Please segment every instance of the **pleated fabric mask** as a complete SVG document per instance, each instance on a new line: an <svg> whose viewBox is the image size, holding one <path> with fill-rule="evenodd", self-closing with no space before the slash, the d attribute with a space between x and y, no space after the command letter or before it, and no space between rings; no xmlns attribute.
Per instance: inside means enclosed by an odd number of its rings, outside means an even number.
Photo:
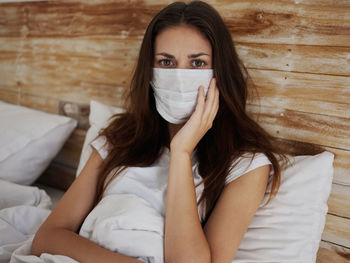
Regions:
<svg viewBox="0 0 350 263"><path fill-rule="evenodd" d="M171 123L178 124L182 123L188 120L195 108L197 100L198 90L200 86L204 86L205 94L207 94L210 81L213 76L213 69L175 69L153 68L153 78L150 83L153 89L157 111L165 120Z"/></svg>

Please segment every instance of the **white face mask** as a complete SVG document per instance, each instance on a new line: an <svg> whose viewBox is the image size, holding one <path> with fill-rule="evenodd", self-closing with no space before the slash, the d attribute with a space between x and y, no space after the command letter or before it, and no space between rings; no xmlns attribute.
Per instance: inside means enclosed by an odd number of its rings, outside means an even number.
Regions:
<svg viewBox="0 0 350 263"><path fill-rule="evenodd" d="M198 90L201 85L205 87L205 95L207 92L210 81L213 76L213 69L175 69L153 68L153 78L150 84L153 89L156 102L156 107L159 114L167 121L171 123L177 124L185 122L193 112L196 106Z"/></svg>

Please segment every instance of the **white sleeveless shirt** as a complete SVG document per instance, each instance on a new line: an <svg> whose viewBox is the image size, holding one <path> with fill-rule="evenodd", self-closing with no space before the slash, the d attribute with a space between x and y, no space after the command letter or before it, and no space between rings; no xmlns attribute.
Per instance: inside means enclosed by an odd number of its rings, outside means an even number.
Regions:
<svg viewBox="0 0 350 263"><path fill-rule="evenodd" d="M165 146L161 155L155 163L147 167L128 167L111 182L104 193L103 197L114 194L133 194L144 199L163 216L165 216L166 192L168 180L168 173L170 157L169 149ZM271 165L270 161L264 154L260 153L255 154L254 159L252 153L247 153L238 158L232 165L235 165L227 177L225 184L228 184L241 176L259 167L266 165ZM200 198L204 187L204 184L198 185L203 180L198 171L198 162L196 161L195 154L192 154L191 158L192 162L192 168L194 179L194 186L199 185L196 189L197 202ZM108 143L106 144L106 136L101 136L90 143L98 152L104 160L108 154ZM199 205L198 210L201 220L203 220L201 208ZM270 173L270 180L273 172L271 166ZM108 175L106 182L110 177ZM109 174L112 175L113 171Z"/></svg>

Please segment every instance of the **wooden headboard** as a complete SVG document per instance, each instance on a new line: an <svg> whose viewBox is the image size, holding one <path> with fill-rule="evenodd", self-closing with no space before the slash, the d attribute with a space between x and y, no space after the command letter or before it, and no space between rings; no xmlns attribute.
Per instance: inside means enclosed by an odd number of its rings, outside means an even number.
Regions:
<svg viewBox="0 0 350 263"><path fill-rule="evenodd" d="M292 149L301 154L321 147L335 154L335 171L326 224L318 253L317 263L350 262L350 62L350 0L258 0L216 1L210 0L211 4L222 14L233 36L239 55L246 66L259 92L260 100L250 100L248 109L250 113L262 126ZM155 13L171 0L161 5L159 1L97 0L90 1L63 0L55 1L0 3L0 99L12 103L26 106L58 114L60 101L87 104L92 99L114 106L122 106L121 95L128 84L146 26ZM40 180L49 184L66 189L73 181L87 127L76 129L54 161Z"/></svg>

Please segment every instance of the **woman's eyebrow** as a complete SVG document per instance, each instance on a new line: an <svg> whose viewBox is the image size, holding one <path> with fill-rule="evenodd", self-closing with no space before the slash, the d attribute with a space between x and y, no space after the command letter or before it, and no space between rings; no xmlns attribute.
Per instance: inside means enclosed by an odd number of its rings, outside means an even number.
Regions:
<svg viewBox="0 0 350 263"><path fill-rule="evenodd" d="M164 56L168 58L176 58L174 56L164 52L160 53L155 54L157 55L161 55Z"/></svg>
<svg viewBox="0 0 350 263"><path fill-rule="evenodd" d="M210 56L206 53L202 52L200 53L188 55L188 58L196 58L203 55ZM160 52L162 53L158 53L155 55L161 55L171 59L175 58L174 56L164 52Z"/></svg>
<svg viewBox="0 0 350 263"><path fill-rule="evenodd" d="M202 52L200 53L188 55L188 58L196 58L203 55L210 56L207 54Z"/></svg>

